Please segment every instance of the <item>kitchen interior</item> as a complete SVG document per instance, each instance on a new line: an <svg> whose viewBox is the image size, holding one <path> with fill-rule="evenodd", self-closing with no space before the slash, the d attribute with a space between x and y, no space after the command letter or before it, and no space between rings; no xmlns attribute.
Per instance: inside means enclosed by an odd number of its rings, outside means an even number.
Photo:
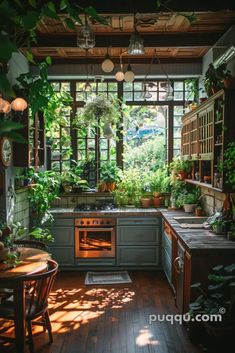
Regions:
<svg viewBox="0 0 235 353"><path fill-rule="evenodd" d="M230 2L162 1L120 1L116 3L105 1L61 1L34 2L0 1L1 24L0 51L0 352L32 353L113 352L203 353L234 352L235 312L235 103L235 5ZM45 284L48 294L41 309L31 315L28 305L30 296L39 296L38 290L32 291L32 281ZM210 315L219 315L222 322L213 322ZM51 285L43 279L51 274Z"/></svg>

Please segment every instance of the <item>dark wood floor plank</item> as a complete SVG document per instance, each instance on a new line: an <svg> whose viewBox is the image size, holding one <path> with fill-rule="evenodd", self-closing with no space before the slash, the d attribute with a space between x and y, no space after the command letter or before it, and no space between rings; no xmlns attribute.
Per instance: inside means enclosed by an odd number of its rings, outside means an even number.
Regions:
<svg viewBox="0 0 235 353"><path fill-rule="evenodd" d="M129 272L133 282L129 284L98 286L84 286L84 280L85 274L80 272L62 272L58 274L51 296L50 305L50 314L53 330L54 343L49 346L47 333L39 334L34 338L35 344L35 353L201 353L198 349L193 346L188 337L185 328L177 323L173 325L166 321L149 323L149 315L176 314L177 310L171 290L162 272L152 271L145 272L143 271Z"/></svg>

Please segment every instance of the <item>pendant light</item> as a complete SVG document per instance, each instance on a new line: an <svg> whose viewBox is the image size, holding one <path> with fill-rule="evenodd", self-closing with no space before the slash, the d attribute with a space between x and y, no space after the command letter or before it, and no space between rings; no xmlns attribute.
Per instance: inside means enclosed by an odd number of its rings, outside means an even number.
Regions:
<svg viewBox="0 0 235 353"><path fill-rule="evenodd" d="M114 64L112 60L110 58L108 50L109 52L109 48L107 48L107 54L106 54L105 59L102 63L101 66L103 71L107 73L112 72L114 68Z"/></svg>
<svg viewBox="0 0 235 353"><path fill-rule="evenodd" d="M142 55L145 53L144 42L136 28L135 17L134 18L134 31L131 35L130 39L130 43L128 49L128 53L131 55Z"/></svg>
<svg viewBox="0 0 235 353"><path fill-rule="evenodd" d="M123 66L122 63L122 54L120 54L120 71L117 71L116 75L115 73L115 79L120 82L124 80Z"/></svg>
<svg viewBox="0 0 235 353"><path fill-rule="evenodd" d="M131 68L131 65L129 64L128 63L127 70L124 75L124 80L127 82L133 82L135 78L135 76Z"/></svg>
<svg viewBox="0 0 235 353"><path fill-rule="evenodd" d="M87 20L87 16L85 14L85 24L82 26L81 26L80 30L77 35L77 46L83 49L89 49L94 47L96 43L95 42L95 36L93 31L89 25Z"/></svg>
<svg viewBox="0 0 235 353"><path fill-rule="evenodd" d="M88 75L89 77L88 58L88 49L86 49L86 81L84 85L83 90L85 92L90 92L92 89L92 87L89 81Z"/></svg>
<svg viewBox="0 0 235 353"><path fill-rule="evenodd" d="M22 98L17 98L11 102L11 108L15 111L23 112L27 107L27 102Z"/></svg>

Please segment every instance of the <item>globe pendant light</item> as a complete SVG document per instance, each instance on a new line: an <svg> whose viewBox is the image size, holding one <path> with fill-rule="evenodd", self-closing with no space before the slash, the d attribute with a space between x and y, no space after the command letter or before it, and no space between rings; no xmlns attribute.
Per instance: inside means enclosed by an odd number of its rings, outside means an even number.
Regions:
<svg viewBox="0 0 235 353"><path fill-rule="evenodd" d="M83 49L89 49L94 47L95 45L95 36L93 31L89 25L87 19L86 15L85 18L85 24L82 26L81 26L80 30L77 35L77 46Z"/></svg>
<svg viewBox="0 0 235 353"><path fill-rule="evenodd" d="M131 66L132 65L128 64L127 70L124 75L124 80L127 82L133 82L135 77L133 72L131 68Z"/></svg>
<svg viewBox="0 0 235 353"><path fill-rule="evenodd" d="M27 102L22 98L17 98L11 102L11 107L14 111L18 111L23 112L27 107Z"/></svg>
<svg viewBox="0 0 235 353"><path fill-rule="evenodd" d="M108 47L107 49L107 53L105 57L105 59L102 63L101 66L103 71L107 73L112 72L114 68L114 64L112 60L111 61L108 51Z"/></svg>
<svg viewBox="0 0 235 353"><path fill-rule="evenodd" d="M118 71L115 75L115 79L120 82L124 80L123 66L122 63L122 54L120 54L120 71Z"/></svg>

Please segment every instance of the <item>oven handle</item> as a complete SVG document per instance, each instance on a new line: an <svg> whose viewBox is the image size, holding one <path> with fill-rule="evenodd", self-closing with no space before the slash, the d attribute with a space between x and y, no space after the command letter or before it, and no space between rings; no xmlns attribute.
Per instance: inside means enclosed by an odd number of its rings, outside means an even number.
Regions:
<svg viewBox="0 0 235 353"><path fill-rule="evenodd" d="M95 231L114 231L114 227L110 227L102 228L93 227L93 226L88 228L84 228L80 226L75 226L75 228L79 228L79 230L84 231L92 231L90 230Z"/></svg>

